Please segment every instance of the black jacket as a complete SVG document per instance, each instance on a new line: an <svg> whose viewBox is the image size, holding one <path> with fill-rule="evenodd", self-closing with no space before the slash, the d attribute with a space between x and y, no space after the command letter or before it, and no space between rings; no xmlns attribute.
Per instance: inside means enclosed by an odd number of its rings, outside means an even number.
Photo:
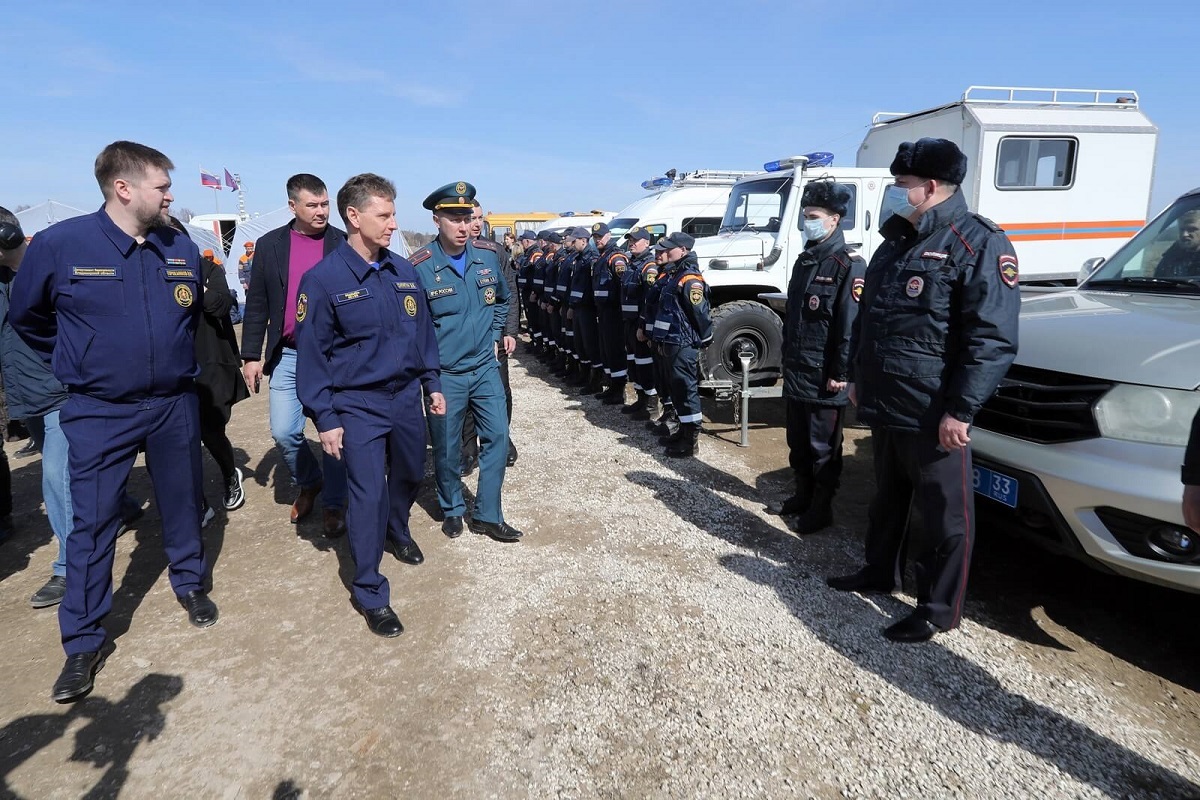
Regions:
<svg viewBox="0 0 1200 800"><path fill-rule="evenodd" d="M288 270L290 251L290 232L294 224L294 220L286 225L268 232L257 240L243 319L241 358L245 361L263 360L263 342L266 338L266 353L264 372L270 375L282 352L282 335L287 289ZM328 226L324 235L323 254L328 256L345 238L345 233L332 226Z"/></svg>
<svg viewBox="0 0 1200 800"><path fill-rule="evenodd" d="M7 267L0 267L0 355L9 416L13 419L23 419L43 416L62 407L67 398L67 390L54 376L49 363L27 345L10 325L8 317L11 285L15 273Z"/></svg>
<svg viewBox="0 0 1200 800"><path fill-rule="evenodd" d="M810 245L796 260L789 285L784 327L783 372L784 384L783 393L786 398L823 406L844 406L848 401L848 391L830 392L825 389L828 380L844 381L848 378L850 336L856 318L867 262L847 250L843 233L839 228L823 241Z"/></svg>
<svg viewBox="0 0 1200 800"><path fill-rule="evenodd" d="M229 407L250 395L241 374L237 340L230 317L230 312L235 302L223 269L210 259L201 258L201 278L204 284L203 311L196 333L196 357L201 371L195 382L201 404L215 408Z"/></svg>
<svg viewBox="0 0 1200 800"><path fill-rule="evenodd" d="M503 335L516 338L519 332L520 322L520 305L515 301L518 296L517 275L516 267L510 251L502 245L496 245L491 239L474 239L473 244L478 247L482 241L484 247L491 246L487 249L494 249L501 264L501 271L508 286L510 295L514 301L509 304L505 327Z"/></svg>
<svg viewBox="0 0 1200 800"><path fill-rule="evenodd" d="M851 381L856 384L859 420L872 426L892 429L936 431L944 414L968 423L995 390L1017 354L1020 299L1015 252L1002 230L990 221L970 212L960 191L922 215L916 228L903 217L891 216L879 230L885 239L868 265L858 318L851 341Z"/></svg>

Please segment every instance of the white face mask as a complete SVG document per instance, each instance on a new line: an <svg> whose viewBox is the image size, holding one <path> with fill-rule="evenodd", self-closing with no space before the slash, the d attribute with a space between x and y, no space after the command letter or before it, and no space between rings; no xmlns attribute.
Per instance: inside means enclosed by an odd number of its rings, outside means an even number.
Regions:
<svg viewBox="0 0 1200 800"><path fill-rule="evenodd" d="M820 241L826 238L829 234L825 227L824 222L820 219L806 219L804 222L804 233L809 241Z"/></svg>
<svg viewBox="0 0 1200 800"><path fill-rule="evenodd" d="M910 217L917 211L917 207L912 205L908 198L911 190L893 184L885 190L881 216L881 225L893 213L906 218Z"/></svg>

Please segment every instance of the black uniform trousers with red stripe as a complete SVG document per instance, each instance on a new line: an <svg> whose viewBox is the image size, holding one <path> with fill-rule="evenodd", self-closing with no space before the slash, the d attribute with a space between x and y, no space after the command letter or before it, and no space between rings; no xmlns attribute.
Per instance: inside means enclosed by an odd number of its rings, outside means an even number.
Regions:
<svg viewBox="0 0 1200 800"><path fill-rule="evenodd" d="M873 580L899 586L904 572L905 551L913 552L915 563L917 608L915 613L939 628L947 631L960 623L975 529L971 447L946 453L938 449L937 430L916 432L872 428L877 491L869 507L869 525L866 538L866 567ZM915 504L923 522L909 542L909 510Z"/></svg>

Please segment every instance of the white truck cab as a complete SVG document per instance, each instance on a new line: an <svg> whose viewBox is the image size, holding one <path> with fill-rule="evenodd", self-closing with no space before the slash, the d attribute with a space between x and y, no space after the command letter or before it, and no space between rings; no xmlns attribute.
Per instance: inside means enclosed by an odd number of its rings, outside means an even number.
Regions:
<svg viewBox="0 0 1200 800"><path fill-rule="evenodd" d="M970 87L957 102L912 114L878 113L858 150L856 167L835 166L831 153L814 153L768 162L762 172L743 178L732 188L718 235L697 240L695 250L714 304L714 343L705 353L705 382L715 388L741 381L742 355L750 356L751 379L758 384L774 382L781 374L782 322L763 302L786 292L793 264L805 245L800 199L806 182L830 179L849 186L852 206L842 226L847 243L869 261L879 243L878 228L891 211L883 206L884 191L893 181L888 169L900 143L930 137L953 140L968 157L968 170L962 186L969 207L1004 227L1018 252L1021 282L1073 284L1086 257L1109 254L1144 225L1149 204L1158 129L1141 112L1136 91Z"/></svg>

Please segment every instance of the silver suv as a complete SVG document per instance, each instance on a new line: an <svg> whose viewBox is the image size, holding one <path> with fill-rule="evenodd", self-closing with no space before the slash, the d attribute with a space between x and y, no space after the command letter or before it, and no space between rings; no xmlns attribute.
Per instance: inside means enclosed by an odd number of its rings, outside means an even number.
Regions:
<svg viewBox="0 0 1200 800"><path fill-rule="evenodd" d="M972 437L975 453L975 482L980 518L994 517L1049 548L1127 576L1183 590L1200 592L1200 538L1182 523L1180 470L1191 423L1200 403L1200 191L1196 189L1178 199L1107 260L1094 259L1085 264L1078 289L1027 294L1021 307L1019 355L997 392L976 418Z"/></svg>

